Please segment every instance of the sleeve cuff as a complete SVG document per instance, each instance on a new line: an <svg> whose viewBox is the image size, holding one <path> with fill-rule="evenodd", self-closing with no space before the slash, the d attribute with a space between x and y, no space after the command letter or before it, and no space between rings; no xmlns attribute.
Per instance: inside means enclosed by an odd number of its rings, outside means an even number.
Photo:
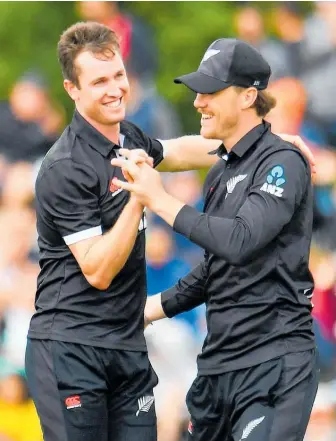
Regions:
<svg viewBox="0 0 336 441"><path fill-rule="evenodd" d="M184 205L177 215L174 222L173 226L173 230L185 236L190 239L192 232L194 226L203 214L198 211L194 208L187 205Z"/></svg>
<svg viewBox="0 0 336 441"><path fill-rule="evenodd" d="M177 293L176 287L173 287L161 292L161 305L163 310L165 314L168 318L172 318L180 312L178 308L178 303L176 300L175 294Z"/></svg>
<svg viewBox="0 0 336 441"><path fill-rule="evenodd" d="M159 139L156 140L162 145L162 155L163 159L165 158L168 152L168 148L167 141Z"/></svg>
<svg viewBox="0 0 336 441"><path fill-rule="evenodd" d="M162 141L158 139L156 139L154 140L155 148L153 152L154 153L155 151L155 156L153 153L154 164L154 168L156 168L164 159L166 151L166 149Z"/></svg>
<svg viewBox="0 0 336 441"><path fill-rule="evenodd" d="M84 240L100 235L102 235L102 229L101 225L94 227L78 232L67 235L62 237L67 245L71 245L83 240Z"/></svg>

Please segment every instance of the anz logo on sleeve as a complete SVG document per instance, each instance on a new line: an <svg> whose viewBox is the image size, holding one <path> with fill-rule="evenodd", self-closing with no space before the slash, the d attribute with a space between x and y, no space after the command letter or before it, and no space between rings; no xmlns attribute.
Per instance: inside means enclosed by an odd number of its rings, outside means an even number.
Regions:
<svg viewBox="0 0 336 441"><path fill-rule="evenodd" d="M272 168L268 174L265 182L260 189L260 190L273 195L280 198L283 194L284 189L282 187L283 185L286 181L284 174L284 170L282 166L281 165L277 165Z"/></svg>

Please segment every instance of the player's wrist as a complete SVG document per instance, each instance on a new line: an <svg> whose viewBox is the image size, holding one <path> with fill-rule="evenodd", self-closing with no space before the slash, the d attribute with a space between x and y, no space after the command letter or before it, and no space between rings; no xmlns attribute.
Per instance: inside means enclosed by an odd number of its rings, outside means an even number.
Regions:
<svg viewBox="0 0 336 441"><path fill-rule="evenodd" d="M167 197L169 197L168 193L162 188L163 189L159 189L151 194L148 199L148 205L147 205L149 209L156 213L166 205Z"/></svg>
<svg viewBox="0 0 336 441"><path fill-rule="evenodd" d="M149 325L153 325L153 323L146 315L145 313L144 315L144 328L145 328Z"/></svg>
<svg viewBox="0 0 336 441"><path fill-rule="evenodd" d="M130 195L129 204L136 215L137 214L141 215L144 209L144 205L142 204L134 193L131 193Z"/></svg>

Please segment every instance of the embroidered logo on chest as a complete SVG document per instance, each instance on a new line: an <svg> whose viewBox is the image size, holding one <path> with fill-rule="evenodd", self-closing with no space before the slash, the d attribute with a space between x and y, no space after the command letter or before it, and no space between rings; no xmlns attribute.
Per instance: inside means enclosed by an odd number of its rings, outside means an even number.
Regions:
<svg viewBox="0 0 336 441"><path fill-rule="evenodd" d="M247 174L243 175L240 175L230 178L227 183L227 193L230 194L232 193L238 183L244 180L247 176Z"/></svg>

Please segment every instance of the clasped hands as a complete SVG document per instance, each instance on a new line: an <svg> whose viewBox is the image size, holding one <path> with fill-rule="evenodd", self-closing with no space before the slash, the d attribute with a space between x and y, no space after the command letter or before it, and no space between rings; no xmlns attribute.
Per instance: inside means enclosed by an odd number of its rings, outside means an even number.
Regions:
<svg viewBox="0 0 336 441"><path fill-rule="evenodd" d="M129 191L137 196L138 201L143 205L151 209L155 203L156 200L162 196L165 192L160 175L153 167L153 159L144 150L138 149L131 150L125 149L120 149L120 153L122 156L111 160L111 164L121 168L126 181L123 181L117 178L113 178L113 183L120 188Z"/></svg>

